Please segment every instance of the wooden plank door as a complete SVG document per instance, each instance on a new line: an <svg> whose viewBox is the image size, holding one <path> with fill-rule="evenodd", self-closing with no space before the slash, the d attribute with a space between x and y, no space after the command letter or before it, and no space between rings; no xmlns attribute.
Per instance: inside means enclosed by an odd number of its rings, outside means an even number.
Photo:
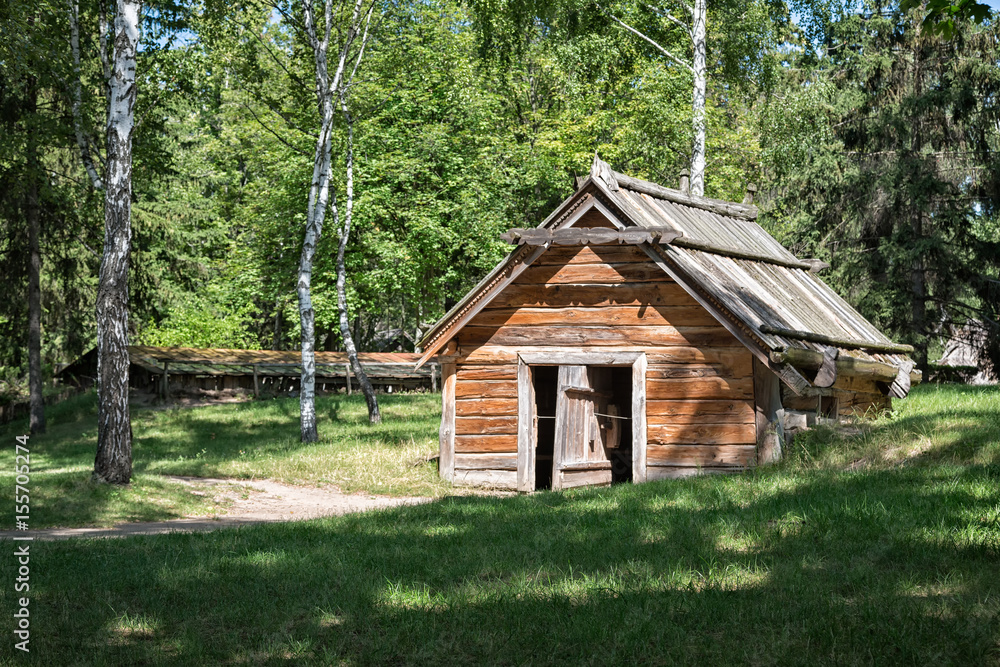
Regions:
<svg viewBox="0 0 1000 667"><path fill-rule="evenodd" d="M557 396L552 488L556 490L578 486L611 484L611 464L605 453L600 430L597 426L595 411L598 402L602 399L603 393L594 388L588 367L581 365L559 366Z"/></svg>

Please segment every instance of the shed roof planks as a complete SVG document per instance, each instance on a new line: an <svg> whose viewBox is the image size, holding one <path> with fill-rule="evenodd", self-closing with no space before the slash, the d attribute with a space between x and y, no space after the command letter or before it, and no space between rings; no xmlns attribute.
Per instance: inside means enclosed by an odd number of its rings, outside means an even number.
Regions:
<svg viewBox="0 0 1000 667"><path fill-rule="evenodd" d="M776 372L783 363L773 361L786 349L802 349L823 355L829 348L837 349L837 358L879 363L900 369L907 365L909 346L895 344L814 274L822 263L797 258L756 223L757 207L700 197L620 174L596 157L590 174L573 194L534 230L510 230L508 240L521 244L428 332L421 344L424 349L419 365L438 353L450 339L551 244L623 243L636 241L670 276L700 303ZM585 214L596 207L615 229L570 231ZM796 378L792 369L778 375L797 393L807 392L814 385ZM649 236L628 233L630 229L650 231ZM911 372L912 381L920 381L919 372ZM839 364L842 369L854 368L848 363Z"/></svg>

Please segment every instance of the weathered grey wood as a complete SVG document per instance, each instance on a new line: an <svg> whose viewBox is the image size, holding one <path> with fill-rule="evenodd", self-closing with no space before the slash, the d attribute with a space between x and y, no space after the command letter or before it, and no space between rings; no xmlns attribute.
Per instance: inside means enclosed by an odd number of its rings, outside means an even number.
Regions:
<svg viewBox="0 0 1000 667"><path fill-rule="evenodd" d="M744 470L745 468L738 466L714 467L693 466L689 467L679 466L649 466L648 470L647 481L679 479L703 475L716 474L733 474Z"/></svg>
<svg viewBox="0 0 1000 667"><path fill-rule="evenodd" d="M165 361L164 360L161 383L161 398L165 400L169 397L169 362Z"/></svg>
<svg viewBox="0 0 1000 667"><path fill-rule="evenodd" d="M770 361L767 351L753 338L732 320L711 300L695 289L688 277L675 263L667 258L657 246L648 245L642 246L653 261L660 266L699 303L715 316L717 320L759 360L766 365L782 379L791 390L797 394L803 394L812 390L812 385L791 365L774 363Z"/></svg>
<svg viewBox="0 0 1000 667"><path fill-rule="evenodd" d="M453 482L457 486L471 486L511 490L517 490L517 472L513 470L457 470Z"/></svg>
<svg viewBox="0 0 1000 667"><path fill-rule="evenodd" d="M754 397L757 452L758 464L772 463L781 460L784 443L783 420L780 385L778 378L767 366L754 358Z"/></svg>
<svg viewBox="0 0 1000 667"><path fill-rule="evenodd" d="M774 335L793 339L819 343L850 349L862 349L890 353L912 353L915 349L909 345L890 343L873 342L853 339L834 337L812 332L772 326L765 324L760 326L760 331L765 334Z"/></svg>
<svg viewBox="0 0 1000 667"><path fill-rule="evenodd" d="M837 376L864 377L870 377L877 380L891 381L898 375L898 366L878 361L860 359L844 354L837 354L836 365ZM788 347L770 353L770 359L776 363L788 363L798 368L813 371L819 370L823 363L824 357L822 353L816 351L793 347Z"/></svg>
<svg viewBox="0 0 1000 667"><path fill-rule="evenodd" d="M455 363L443 363L442 368L442 414L439 438L439 474L444 480L454 481L455 449L455 408L456 404L455 391L457 376Z"/></svg>
<svg viewBox="0 0 1000 667"><path fill-rule="evenodd" d="M809 258L800 260L804 263L809 265L809 273L818 273L826 269L831 268L831 264L815 258Z"/></svg>
<svg viewBox="0 0 1000 667"><path fill-rule="evenodd" d="M632 366L632 443L633 483L640 483L647 480L647 433L646 388L647 360L645 354L641 354L634 362Z"/></svg>
<svg viewBox="0 0 1000 667"><path fill-rule="evenodd" d="M750 205L745 205L688 194L652 183L631 177L617 172L613 172L617 183L626 189L650 195L657 198L703 210L707 210L722 215L751 220L756 219L758 212L757 207Z"/></svg>
<svg viewBox="0 0 1000 667"><path fill-rule="evenodd" d="M697 250L736 259L743 259L767 263L790 268L809 270L812 268L812 264L797 260L790 260L734 248L725 247L685 237L680 237L670 241L671 245Z"/></svg>
<svg viewBox="0 0 1000 667"><path fill-rule="evenodd" d="M586 423L583 417L583 400L562 390L557 393L555 432L553 454L553 469L552 490L561 490L563 479L561 475L563 463L573 463L582 460L580 449L582 449ZM558 372L558 387L570 385L582 385L587 382L587 368L583 365L560 365Z"/></svg>
<svg viewBox="0 0 1000 667"><path fill-rule="evenodd" d="M606 470L563 470L558 475L553 477L553 485L556 485L556 476L559 480L559 487L562 489L574 488L584 486L606 486L611 484L611 472L610 467Z"/></svg>
<svg viewBox="0 0 1000 667"><path fill-rule="evenodd" d="M432 393L437 393L437 378L439 370L439 364L431 364L431 389Z"/></svg>
<svg viewBox="0 0 1000 667"><path fill-rule="evenodd" d="M822 353L823 359L813 382L815 386L823 388L829 387L833 385L837 378L837 368L836 361L839 355L839 348L828 347Z"/></svg>
<svg viewBox="0 0 1000 667"><path fill-rule="evenodd" d="M914 362L907 360L900 368L897 376L890 386L889 391L890 396L898 398L905 398L909 393L911 386L911 372L914 366Z"/></svg>
<svg viewBox="0 0 1000 667"><path fill-rule="evenodd" d="M613 394L597 390L591 387L565 385L560 388L560 391L577 394L587 397L594 398L600 397L605 398L610 398Z"/></svg>
<svg viewBox="0 0 1000 667"><path fill-rule="evenodd" d="M535 246L573 246L623 244L637 245L643 243L670 243L682 235L677 229L666 227L632 228L619 229L596 227L590 228L562 227L557 229L535 228L513 228L501 235L501 239L511 244Z"/></svg>
<svg viewBox="0 0 1000 667"><path fill-rule="evenodd" d="M517 470L517 465L518 455L515 453L456 453L454 461L455 470Z"/></svg>
<svg viewBox="0 0 1000 667"><path fill-rule="evenodd" d="M537 433L535 415L535 397L530 366L520 359L517 369L518 398L517 451L517 490L524 492L530 492L534 490L535 484L535 453Z"/></svg>
<svg viewBox="0 0 1000 667"><path fill-rule="evenodd" d="M350 368L350 364L345 364L345 378L347 396L352 394L352 386Z"/></svg>
<svg viewBox="0 0 1000 667"><path fill-rule="evenodd" d="M254 394L255 398L260 398L260 385L259 380L258 365L254 363L253 369Z"/></svg>
<svg viewBox="0 0 1000 667"><path fill-rule="evenodd" d="M639 357L645 356L642 352L636 351L596 350L578 347L559 347L548 350L537 348L519 351L517 356L523 363L535 365L546 364L589 365L594 366L609 365L633 365Z"/></svg>

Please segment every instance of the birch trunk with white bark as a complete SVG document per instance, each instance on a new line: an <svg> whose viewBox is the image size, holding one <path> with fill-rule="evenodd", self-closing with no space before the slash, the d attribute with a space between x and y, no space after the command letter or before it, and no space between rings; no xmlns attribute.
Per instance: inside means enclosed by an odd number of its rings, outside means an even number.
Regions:
<svg viewBox="0 0 1000 667"><path fill-rule="evenodd" d="M25 205L25 215L28 228L29 250L28 297L28 349L29 371L29 426L31 434L44 433L46 427L41 356L41 295L40 284L41 262L40 237L41 233L39 201L39 183L42 177L38 156L36 134L31 130L27 140L27 151L26 160L29 183ZM27 88L26 116L33 121L37 110L37 79L30 75Z"/></svg>
<svg viewBox="0 0 1000 667"><path fill-rule="evenodd" d="M707 0L694 0L692 16L691 36L693 47L693 60L692 64L693 82L692 115L694 136L690 171L691 183L691 195L704 196L706 159L706 98L707 76L706 53Z"/></svg>
<svg viewBox="0 0 1000 667"><path fill-rule="evenodd" d="M69 7L70 33L71 52L73 61L73 76L71 82L71 112L73 119L74 132L82 162L94 188L99 191L104 188L91 154L89 138L84 130L82 116L82 96L80 74L79 17L79 8L77 0L68 0Z"/></svg>
<svg viewBox="0 0 1000 667"><path fill-rule="evenodd" d="M105 179L105 231L103 256L100 268L96 310L98 346L98 446L93 478L100 482L126 484L130 481L132 466L132 437L128 399L129 359L128 354L128 295L127 282L131 234L131 211L132 141L136 95L136 55L139 38L140 3L133 0L117 0L112 58L107 133L107 159Z"/></svg>
<svg viewBox="0 0 1000 667"><path fill-rule="evenodd" d="M313 51L316 74L316 93L321 125L314 156L314 164L307 211L306 229L300 262L297 289L300 310L302 370L300 381L300 429L302 442L315 442L318 438L315 404L315 313L311 298L311 277L316 248L320 240L330 197L330 184L332 173L332 134L336 99L346 109L346 90L363 57L373 5L364 14L362 0L355 0L349 25L339 49L336 69L331 80L329 71L328 56L334 18L333 0L325 0L322 27L317 24L312 0L303 3L303 15L307 38ZM353 161L348 144L348 161L347 214L345 225L341 226L334 195L333 202L333 217L338 226L339 245L337 270L338 306L342 332L352 368L368 400L370 419L375 395L358 360L348 326L345 332L343 323L347 320L346 290L342 295L343 254L350 228L350 213L353 202ZM360 37L362 42L357 50L353 50L355 40ZM375 415L379 412L375 402ZM348 65L353 65L348 75Z"/></svg>

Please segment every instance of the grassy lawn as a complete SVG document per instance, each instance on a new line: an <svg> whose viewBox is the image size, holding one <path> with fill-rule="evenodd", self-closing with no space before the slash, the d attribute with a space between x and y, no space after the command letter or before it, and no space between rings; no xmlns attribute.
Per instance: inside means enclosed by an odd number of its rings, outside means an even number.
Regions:
<svg viewBox="0 0 1000 667"><path fill-rule="evenodd" d="M31 551L31 653L17 660L39 664L632 664L1000 664L1000 389L920 386L897 412L846 438L821 429L799 439L782 465L748 474L501 498L449 497L432 504L300 523L275 524L200 534L32 544ZM242 460L206 460L212 447L205 448L204 474L217 474ZM4 609L13 609L12 586L3 585ZM10 640L0 648L0 657L13 653Z"/></svg>
<svg viewBox="0 0 1000 667"><path fill-rule="evenodd" d="M155 521L191 515L213 515L223 510L227 502L218 495L163 477L172 475L245 479L266 478L293 484L314 485L334 484L346 492L363 491L393 495L442 496L450 489L438 479L435 463L419 460L436 451L441 397L424 394L379 396L385 423L375 427L368 425L364 396L321 396L317 401L320 441L306 446L298 440L298 399L281 399L193 408L158 409L148 408L133 410L133 483L127 488L111 488L89 482L96 450L97 428L95 395L91 392L48 409L48 433L30 438L32 480L31 493L32 527L96 525L107 526L124 521ZM14 437L27 431L26 419L0 427L0 442L13 454ZM12 462L0 471L0 494L12 498L14 480Z"/></svg>

